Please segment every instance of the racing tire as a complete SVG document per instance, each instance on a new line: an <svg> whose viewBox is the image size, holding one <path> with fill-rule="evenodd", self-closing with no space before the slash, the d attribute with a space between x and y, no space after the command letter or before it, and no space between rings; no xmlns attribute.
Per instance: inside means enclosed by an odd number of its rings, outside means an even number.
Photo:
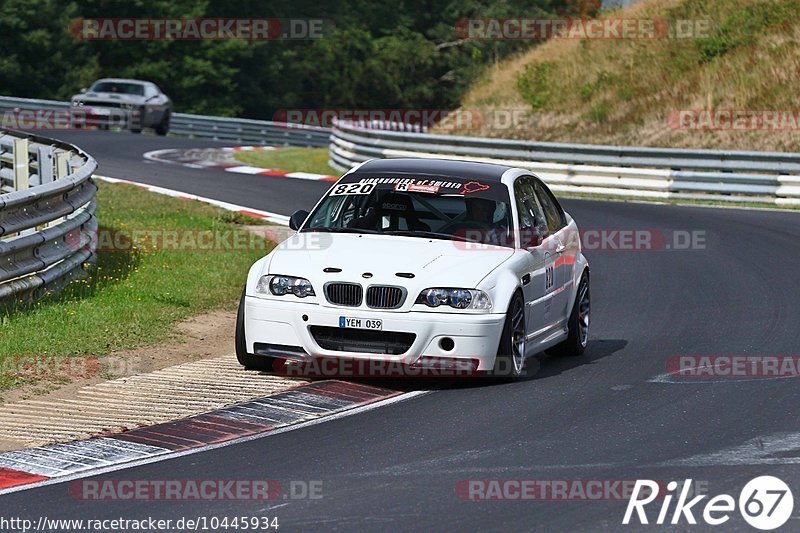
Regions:
<svg viewBox="0 0 800 533"><path fill-rule="evenodd" d="M139 127L135 128L132 128L130 129L131 133L138 134L140 134L142 131L143 130Z"/></svg>
<svg viewBox="0 0 800 533"><path fill-rule="evenodd" d="M494 367L491 376L504 381L514 381L524 375L526 334L525 321L525 305L521 294L517 292L513 297L508 308Z"/></svg>
<svg viewBox="0 0 800 533"><path fill-rule="evenodd" d="M579 283L575 302L568 323L568 338L546 351L547 354L558 356L578 356L583 355L588 344L588 340L591 306L589 276L587 272L584 272Z"/></svg>
<svg viewBox="0 0 800 533"><path fill-rule="evenodd" d="M267 356L256 356L247 352L246 347L244 317L244 303L245 293L243 291L240 301L237 316L235 334L235 349L238 362L247 370L266 371L272 371L274 367L275 358Z"/></svg>
<svg viewBox="0 0 800 533"><path fill-rule="evenodd" d="M166 114L165 118L163 120L160 124L155 127L155 131L157 135L162 136L166 136L169 131L170 115Z"/></svg>

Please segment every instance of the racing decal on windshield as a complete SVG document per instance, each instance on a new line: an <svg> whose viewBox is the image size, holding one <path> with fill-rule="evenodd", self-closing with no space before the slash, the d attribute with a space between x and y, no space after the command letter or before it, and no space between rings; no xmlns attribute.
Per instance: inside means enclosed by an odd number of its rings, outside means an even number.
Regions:
<svg viewBox="0 0 800 533"><path fill-rule="evenodd" d="M397 187L419 186L458 189L462 186L462 182L439 179L411 178L400 177L369 177L362 178L356 183L363 183L381 185L394 185L396 190L402 190Z"/></svg>
<svg viewBox="0 0 800 533"><path fill-rule="evenodd" d="M487 190L491 187L476 181L471 181L463 185L463 189L459 192L462 194L467 194Z"/></svg>
<svg viewBox="0 0 800 533"><path fill-rule="evenodd" d="M333 190L330 192L330 196L347 195L368 195L374 190L376 185L372 183L342 183L335 186Z"/></svg>
<svg viewBox="0 0 800 533"><path fill-rule="evenodd" d="M446 195L476 196L498 200L507 201L507 191L505 187L473 179L453 177L408 176L370 176L346 175L334 188L329 195L334 196L355 194L366 195L376 190L390 190L400 193L420 193L433 196Z"/></svg>
<svg viewBox="0 0 800 533"><path fill-rule="evenodd" d="M429 185L414 183L399 183L394 186L394 191L413 192L418 192L432 194L436 194L440 191L440 186L436 185Z"/></svg>

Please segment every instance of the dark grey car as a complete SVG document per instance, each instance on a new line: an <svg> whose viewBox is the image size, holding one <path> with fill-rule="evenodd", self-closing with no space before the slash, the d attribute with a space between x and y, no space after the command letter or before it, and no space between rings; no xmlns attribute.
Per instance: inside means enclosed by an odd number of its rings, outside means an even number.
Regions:
<svg viewBox="0 0 800 533"><path fill-rule="evenodd" d="M153 82L129 79L106 78L95 81L88 90L85 89L71 98L71 106L74 122L79 123L83 121L88 125L96 125L101 128L107 128L113 126L122 126L137 134L145 127L154 128L157 134L166 135L169 129L169 123L172 110L172 102Z"/></svg>

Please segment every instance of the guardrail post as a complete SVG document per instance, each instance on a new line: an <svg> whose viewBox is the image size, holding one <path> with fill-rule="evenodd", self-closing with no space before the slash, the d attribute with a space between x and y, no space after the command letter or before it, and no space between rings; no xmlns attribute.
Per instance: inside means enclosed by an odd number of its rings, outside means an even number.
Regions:
<svg viewBox="0 0 800 533"><path fill-rule="evenodd" d="M68 162L70 158L70 153L63 151L57 151L55 157L56 163L55 167L56 173L55 178L57 179L65 177L69 174L68 167Z"/></svg>
<svg viewBox="0 0 800 533"><path fill-rule="evenodd" d="M13 144L14 189L16 191L29 189L29 155L28 150L29 146L29 142L26 137L21 139L14 139Z"/></svg>
<svg viewBox="0 0 800 533"><path fill-rule="evenodd" d="M48 183L54 181L55 177L54 170L55 172L54 161L54 148L51 146L45 146L38 149L38 172L40 184Z"/></svg>

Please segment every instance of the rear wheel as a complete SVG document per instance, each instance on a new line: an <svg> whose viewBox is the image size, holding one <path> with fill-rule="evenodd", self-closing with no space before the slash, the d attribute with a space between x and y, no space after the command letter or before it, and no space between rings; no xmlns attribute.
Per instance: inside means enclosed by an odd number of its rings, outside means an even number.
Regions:
<svg viewBox="0 0 800 533"><path fill-rule="evenodd" d="M518 379L523 373L525 362L526 332L525 321L524 302L521 294L516 292L509 306L494 366L493 376L512 381Z"/></svg>
<svg viewBox="0 0 800 533"><path fill-rule="evenodd" d="M237 316L235 335L235 349L238 362L248 370L272 371L274 367L275 358L266 356L258 356L248 353L246 347L244 316L244 307L245 293L243 292L240 301Z"/></svg>
<svg viewBox="0 0 800 533"><path fill-rule="evenodd" d="M568 328L569 332L566 340L550 349L547 350L547 353L560 356L578 356L584 353L588 343L591 304L590 297L589 275L584 272L579 283L576 298L568 323Z"/></svg>

